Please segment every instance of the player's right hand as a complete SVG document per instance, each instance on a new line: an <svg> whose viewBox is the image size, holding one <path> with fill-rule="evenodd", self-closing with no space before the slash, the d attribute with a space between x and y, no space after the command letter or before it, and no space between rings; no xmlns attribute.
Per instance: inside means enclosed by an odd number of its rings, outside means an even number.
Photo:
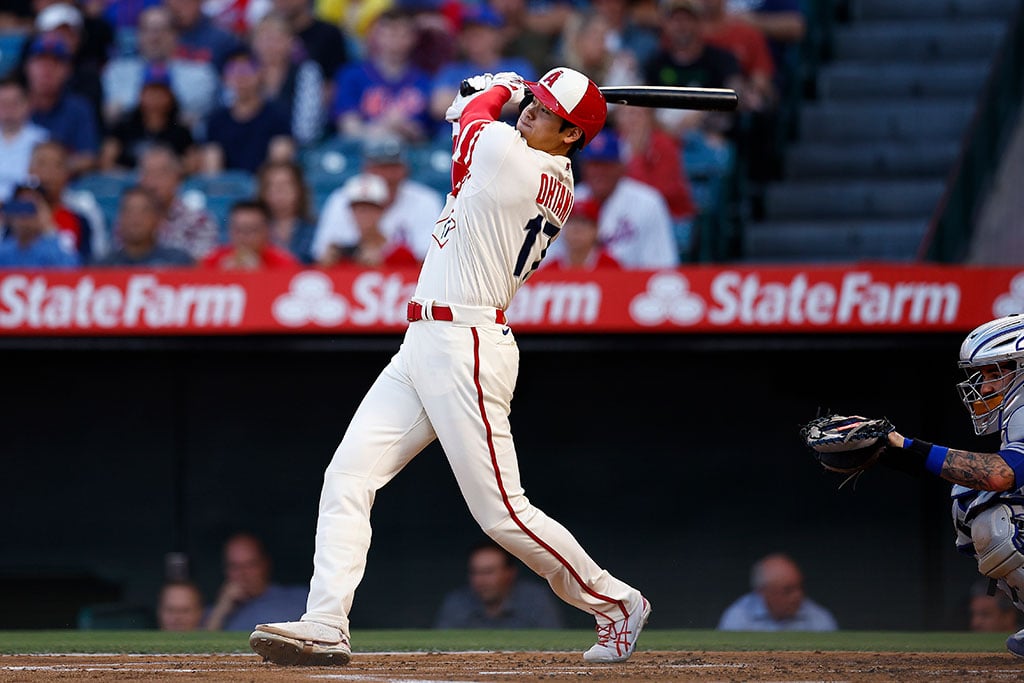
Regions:
<svg viewBox="0 0 1024 683"><path fill-rule="evenodd" d="M467 103L479 94L490 87L493 76L489 73L485 73L465 79L461 84L459 93L457 93L452 103L445 112L445 120L453 124L457 123Z"/></svg>
<svg viewBox="0 0 1024 683"><path fill-rule="evenodd" d="M515 106L519 106L525 95L526 87L523 79L519 74L512 72L499 72L492 77L490 87L494 87L500 85L505 87L510 91L511 95L509 102Z"/></svg>

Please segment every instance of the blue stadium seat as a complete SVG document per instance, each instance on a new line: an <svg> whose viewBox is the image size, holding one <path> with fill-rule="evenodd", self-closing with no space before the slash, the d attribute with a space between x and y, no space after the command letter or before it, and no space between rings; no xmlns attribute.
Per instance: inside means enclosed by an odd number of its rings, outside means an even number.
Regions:
<svg viewBox="0 0 1024 683"><path fill-rule="evenodd" d="M337 186L360 171L362 166L361 143L356 141L333 138L316 146L305 150L302 154L301 162L307 182L311 185L324 186L332 182Z"/></svg>
<svg viewBox="0 0 1024 683"><path fill-rule="evenodd" d="M25 34L4 32L0 34L0 78L6 77L18 63L20 55L27 37Z"/></svg>
<svg viewBox="0 0 1024 683"><path fill-rule="evenodd" d="M114 172L98 172L84 175L74 181L73 188L91 192L98 200L102 197L119 197L123 190L138 181L134 173Z"/></svg>
<svg viewBox="0 0 1024 683"><path fill-rule="evenodd" d="M199 174L191 176L182 183L182 191L197 190L209 197L214 196L228 196L234 199L247 198L254 196L256 191L256 181L252 174L245 171L233 170L226 170L213 174Z"/></svg>
<svg viewBox="0 0 1024 683"><path fill-rule="evenodd" d="M451 147L428 146L410 150L409 157L410 177L433 188L445 196L451 189Z"/></svg>

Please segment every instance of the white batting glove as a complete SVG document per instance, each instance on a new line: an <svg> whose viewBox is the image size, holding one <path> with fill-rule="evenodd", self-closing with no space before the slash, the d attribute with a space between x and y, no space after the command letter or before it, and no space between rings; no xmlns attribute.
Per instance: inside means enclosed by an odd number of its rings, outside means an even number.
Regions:
<svg viewBox="0 0 1024 683"><path fill-rule="evenodd" d="M518 74L513 72L501 72L494 75L491 81L490 87L494 87L500 85L505 87L511 92L510 103L517 106L521 103L525 95L526 88L524 83L524 79Z"/></svg>
<svg viewBox="0 0 1024 683"><path fill-rule="evenodd" d="M489 73L474 76L463 81L464 89L460 87L460 91L456 96L451 104L445 113L445 120L451 123L457 123L467 103L473 99L482 92L490 87L493 76ZM463 90L467 91L472 88L472 92L467 92L467 94L463 94Z"/></svg>

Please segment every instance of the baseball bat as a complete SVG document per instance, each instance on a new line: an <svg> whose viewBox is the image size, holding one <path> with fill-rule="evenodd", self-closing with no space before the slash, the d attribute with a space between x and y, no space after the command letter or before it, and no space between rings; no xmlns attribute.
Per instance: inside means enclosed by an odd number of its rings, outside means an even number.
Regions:
<svg viewBox="0 0 1024 683"><path fill-rule="evenodd" d="M717 88L657 86L608 86L598 88L609 104L674 109L718 111L734 111L738 105L738 95L734 89ZM474 93L476 89L465 80L460 85L460 94L467 96Z"/></svg>

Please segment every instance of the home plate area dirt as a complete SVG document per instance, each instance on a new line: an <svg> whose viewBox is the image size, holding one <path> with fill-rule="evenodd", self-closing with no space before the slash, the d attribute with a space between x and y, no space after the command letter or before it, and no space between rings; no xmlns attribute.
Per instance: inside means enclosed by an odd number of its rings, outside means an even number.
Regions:
<svg viewBox="0 0 1024 683"><path fill-rule="evenodd" d="M444 681L504 682L509 681L665 681L732 682L751 681L792 682L829 681L873 682L1024 681L1024 662L1006 654L950 653L754 652L670 652L640 651L627 664L589 665L582 662L578 653L498 652L484 653L423 653L355 654L347 667L277 667L250 655L0 655L0 682L72 681L247 682L350 681L374 683Z"/></svg>

